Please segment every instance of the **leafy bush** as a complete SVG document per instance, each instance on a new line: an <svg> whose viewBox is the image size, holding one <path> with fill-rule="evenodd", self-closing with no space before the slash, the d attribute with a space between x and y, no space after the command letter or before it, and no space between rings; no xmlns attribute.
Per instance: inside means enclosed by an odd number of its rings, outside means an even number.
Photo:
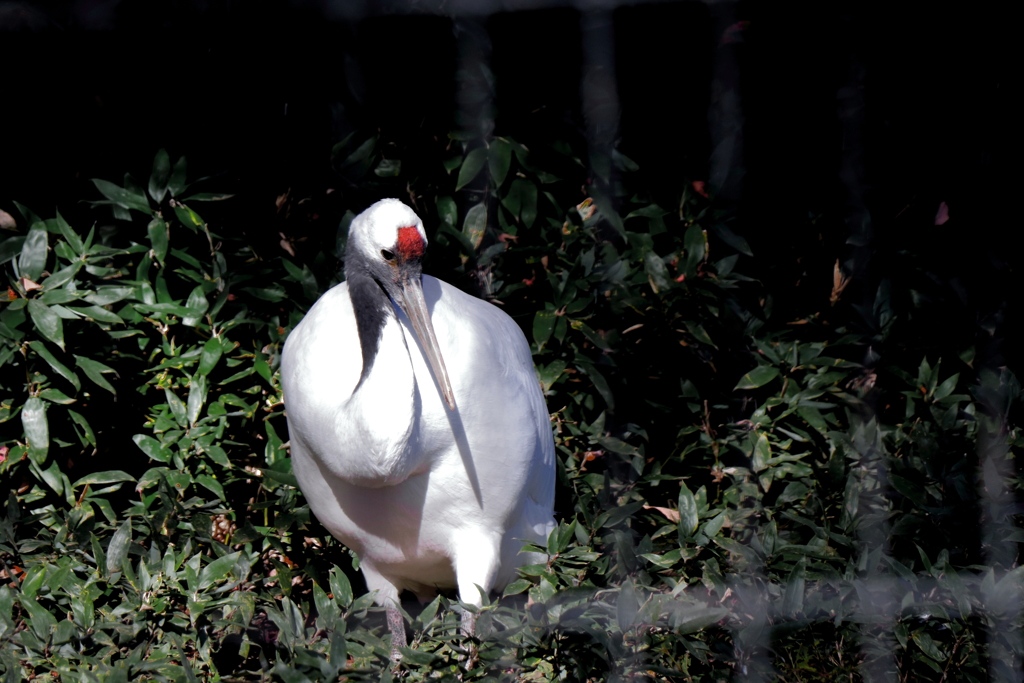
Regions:
<svg viewBox="0 0 1024 683"><path fill-rule="evenodd" d="M510 138L453 134L452 139L411 149L353 137L333 149L346 214L338 233L271 259L230 228L212 228L195 210L215 216L228 198L186 187L184 162L158 153L148 183L94 181L115 219L85 231L19 207L29 231L0 243L11 286L0 317L0 371L4 485L9 491L0 543L0 665L13 680L50 671L77 679L153 677L163 680L276 677L288 681L389 678L383 619L361 587L355 559L311 519L290 470L277 362L286 334L335 276L347 226L362 197L407 196L431 231L430 267L441 276L504 307L526 330L549 405L560 460L559 525L548 540L549 563L530 567L478 616L478 666L465 673L466 645L447 595L411 612L414 640L402 664L411 677L573 679L635 676L718 680L738 671L776 671L802 681L897 671L903 680L939 680L951 672L973 681L1022 661L1016 491L1021 488L1013 404L1021 392L1012 372L974 368L974 349L922 344L904 331L907 294L885 281L870 307L845 305L842 273L836 265L835 309L794 321L773 319L771 282L742 275L753 254L725 210L691 187L669 208L646 196L631 161L615 153L605 177L590 177L583 159L564 143L523 145Z"/></svg>

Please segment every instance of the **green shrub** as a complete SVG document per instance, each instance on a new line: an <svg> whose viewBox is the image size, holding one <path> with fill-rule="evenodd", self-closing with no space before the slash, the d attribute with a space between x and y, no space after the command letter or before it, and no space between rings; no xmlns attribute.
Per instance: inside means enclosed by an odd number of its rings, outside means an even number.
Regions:
<svg viewBox="0 0 1024 683"><path fill-rule="evenodd" d="M905 680L938 680L950 672L983 681L989 667L1020 665L1019 521L1013 501L1021 484L1010 405L1021 393L1012 373L975 372L972 350L900 343L900 299L884 284L868 311L838 305L831 316L773 320L771 286L741 274L753 255L724 210L691 189L666 208L646 197L630 160L614 155L615 178L593 177L569 147L455 135L426 155L397 153L377 139L344 141L332 153L348 195L409 197L429 226L433 272L504 307L526 330L550 408L560 461L559 526L548 541L549 563L530 567L478 616L478 666L464 673L466 644L445 595L410 615L415 636L403 665L411 677L562 679L645 677L720 681L738 671L775 671L795 680L827 680L893 669ZM86 231L19 207L29 231L0 243L10 288L0 316L0 471L8 496L0 542L0 665L13 680L50 671L77 679L276 677L291 681L388 678L384 622L361 586L354 558L311 519L290 470L277 363L286 334L333 278L351 211L341 223L340 238L295 260L256 252L248 240L204 222L228 197L188 190L184 161L159 153L147 185L94 181L115 216ZM992 492L979 497L978 469Z"/></svg>

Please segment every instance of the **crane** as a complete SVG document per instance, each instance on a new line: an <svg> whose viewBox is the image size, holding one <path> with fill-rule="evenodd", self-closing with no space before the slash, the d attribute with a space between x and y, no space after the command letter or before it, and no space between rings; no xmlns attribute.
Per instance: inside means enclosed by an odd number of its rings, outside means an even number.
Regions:
<svg viewBox="0 0 1024 683"><path fill-rule="evenodd" d="M421 272L421 261L428 242L422 222L415 212L396 198L376 202L352 221L345 253L345 281L324 294L288 336L280 363L294 473L313 513L332 534L357 554L368 589L377 591L375 601L386 608L394 661L407 642L398 599L406 589L425 602L440 588L456 588L462 602L480 607L483 593L501 589L515 577L518 566L545 561L538 553L521 552L525 540L544 547L553 522L555 459L549 416L525 336L504 311ZM474 620L464 613L462 629L472 636Z"/></svg>

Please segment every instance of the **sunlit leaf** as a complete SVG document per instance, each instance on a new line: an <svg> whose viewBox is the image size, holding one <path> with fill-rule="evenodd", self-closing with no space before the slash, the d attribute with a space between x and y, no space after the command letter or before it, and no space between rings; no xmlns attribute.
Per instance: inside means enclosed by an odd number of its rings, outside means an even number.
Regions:
<svg viewBox="0 0 1024 683"><path fill-rule="evenodd" d="M31 227L23 242L18 265L21 276L35 282L39 281L46 265L48 250L48 234L43 223L37 223Z"/></svg>
<svg viewBox="0 0 1024 683"><path fill-rule="evenodd" d="M152 459L161 462L169 462L172 456L171 452L153 437L141 434L135 434L133 440L137 446Z"/></svg>
<svg viewBox="0 0 1024 683"><path fill-rule="evenodd" d="M202 351L198 372L201 375L207 375L216 365L222 354L223 347L219 339L213 338L205 341Z"/></svg>
<svg viewBox="0 0 1024 683"><path fill-rule="evenodd" d="M127 557L132 537L132 529L130 520L126 520L117 530L111 538L106 553L106 569L108 573L120 571Z"/></svg>
<svg viewBox="0 0 1024 683"><path fill-rule="evenodd" d="M42 336L64 350L64 336L63 325L61 317L49 307L36 300L28 300L27 309L34 325Z"/></svg>
<svg viewBox="0 0 1024 683"><path fill-rule="evenodd" d="M699 522L699 513L694 495L684 482L680 482L680 490L678 498L678 509L680 518L679 523L680 528L688 534L692 534L697 529Z"/></svg>
<svg viewBox="0 0 1024 683"><path fill-rule="evenodd" d="M135 481L135 478L121 470L111 470L107 471L97 472L88 475L78 480L73 484L73 488L78 488L85 485L93 485L91 486L120 482Z"/></svg>
<svg viewBox="0 0 1024 683"><path fill-rule="evenodd" d="M180 426L184 427L188 426L187 411L185 404L170 387L165 387L164 392L165 398L170 409L175 419Z"/></svg>
<svg viewBox="0 0 1024 683"><path fill-rule="evenodd" d="M776 378L779 374L779 369L773 366L761 365L746 373L739 381L734 388L734 390L746 390L761 387Z"/></svg>
<svg viewBox="0 0 1024 683"><path fill-rule="evenodd" d="M189 386L187 405L187 418L190 425L194 424L198 418L201 410L206 401L208 387L207 386L207 377L197 372L193 377Z"/></svg>
<svg viewBox="0 0 1024 683"><path fill-rule="evenodd" d="M49 429L46 413L46 405L43 400L37 397L31 397L26 401L21 413L21 419L25 435L28 442L30 458L41 464L45 459L50 446Z"/></svg>
<svg viewBox="0 0 1024 683"><path fill-rule="evenodd" d="M197 286L192 291L186 303L186 307L191 310L199 311L199 315L190 315L183 317L182 324L189 326L196 326L201 320L203 315L209 308L209 304L202 286Z"/></svg>

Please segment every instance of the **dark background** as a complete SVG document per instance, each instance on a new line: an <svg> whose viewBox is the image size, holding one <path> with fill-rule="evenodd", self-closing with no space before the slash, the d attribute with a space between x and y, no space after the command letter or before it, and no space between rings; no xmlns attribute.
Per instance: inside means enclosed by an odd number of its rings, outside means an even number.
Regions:
<svg viewBox="0 0 1024 683"><path fill-rule="evenodd" d="M13 199L48 217L59 204L64 215L87 211L82 198L98 198L89 178L119 179L126 170L143 179L158 148L189 157L190 177L217 175L216 190L234 192L235 229L272 242L281 226L275 199L290 189L294 196L320 196L339 183L330 163L330 147L350 133L380 132L383 141L447 135L470 110L456 73L466 58L482 59L493 71L493 132L526 141L549 136L585 142L606 135L640 166L646 185L669 208L689 182L703 179L736 214L734 226L755 248L755 274L775 281L777 296L799 314L806 291L828 292L836 257L855 278L847 297L868 302L880 279L922 266L968 320L1005 347L1015 345L1017 255L1022 241L1016 210L1018 133L1009 120L1019 86L1011 51L1012 23L991 5L787 2L604 4L494 2L462 3L169 2L80 0L71 2L0 2L0 207L15 215ZM360 206L326 206L314 229L333 235L339 211ZM941 202L948 204L950 221L938 229L933 220ZM615 67L611 80L591 80L602 64Z"/></svg>

